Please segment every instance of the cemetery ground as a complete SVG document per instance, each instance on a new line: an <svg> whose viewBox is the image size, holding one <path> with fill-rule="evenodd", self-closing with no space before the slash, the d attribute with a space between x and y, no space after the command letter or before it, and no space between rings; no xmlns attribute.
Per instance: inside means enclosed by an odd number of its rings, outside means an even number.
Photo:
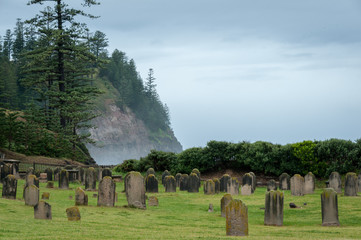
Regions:
<svg viewBox="0 0 361 240"><path fill-rule="evenodd" d="M114 207L97 207L97 198L92 197L98 191L86 191L89 199L89 206L79 206L81 217L81 221L68 221L65 209L75 205L75 189L81 184L71 183L70 190L54 189L45 188L46 183L40 183L40 197L43 192L50 192L50 200L44 200L52 206L52 220L42 220L34 219L34 207L26 206L22 198L24 180L18 180L17 199L13 200L0 198L0 239L153 239L222 239L235 238L226 236L226 223L225 218L221 217L220 200L224 194L207 195L203 194L203 182L199 193L190 193L178 190L174 193L165 193L163 186L159 184L159 193L147 193L147 196L156 196L159 201L159 207L149 207L145 210L126 207L127 203L123 183L117 183L116 190L119 198ZM361 239L361 197L346 197L341 194L338 195L338 202L340 227L327 227L321 226L321 195L322 189L318 188L314 194L299 197L291 196L290 191L283 191L285 195L284 202L284 219L282 227L264 226L264 217L265 187L258 187L253 195L248 196L236 195L233 199L240 199L248 206L249 228L249 235L246 239ZM292 209L288 208L291 201L301 208ZM214 207L214 212L208 212L208 207L211 202Z"/></svg>

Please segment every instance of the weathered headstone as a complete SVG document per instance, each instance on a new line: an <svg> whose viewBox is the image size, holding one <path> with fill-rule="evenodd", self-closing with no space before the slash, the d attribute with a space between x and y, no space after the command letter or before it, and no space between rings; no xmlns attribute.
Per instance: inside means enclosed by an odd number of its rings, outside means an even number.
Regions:
<svg viewBox="0 0 361 240"><path fill-rule="evenodd" d="M177 186L179 189L180 185L180 181L182 174L181 173L177 173L175 177Z"/></svg>
<svg viewBox="0 0 361 240"><path fill-rule="evenodd" d="M68 217L68 221L79 221L81 218L80 212L78 207L74 206L76 207L71 207L66 209L67 217Z"/></svg>
<svg viewBox="0 0 361 240"><path fill-rule="evenodd" d="M69 187L69 174L67 170L63 169L62 169L59 174L59 189L68 189Z"/></svg>
<svg viewBox="0 0 361 240"><path fill-rule="evenodd" d="M56 167L54 171L54 181L59 181L59 176L61 169L60 167Z"/></svg>
<svg viewBox="0 0 361 240"><path fill-rule="evenodd" d="M166 176L167 176L171 175L168 170L165 170L162 175L162 183L163 187L165 184L164 180Z"/></svg>
<svg viewBox="0 0 361 240"><path fill-rule="evenodd" d="M221 193L220 192L220 182L218 178L213 178L213 181L215 185L215 194Z"/></svg>
<svg viewBox="0 0 361 240"><path fill-rule="evenodd" d="M86 169L85 178L85 189L91 191L96 190L96 184L97 174L96 170L92 167L88 167L90 168Z"/></svg>
<svg viewBox="0 0 361 240"><path fill-rule="evenodd" d="M227 194L228 193L232 195L238 195L239 193L239 183L237 179L237 178L234 177L230 179L232 180L228 182L227 190Z"/></svg>
<svg viewBox="0 0 361 240"><path fill-rule="evenodd" d="M104 206L113 207L115 203L115 195L116 185L115 183L110 176L106 176L99 182L98 193L98 201L97 205L100 206ZM144 189L144 184L143 187Z"/></svg>
<svg viewBox="0 0 361 240"><path fill-rule="evenodd" d="M227 174L224 174L220 179L220 192L227 192L228 181L229 182L231 181L231 177Z"/></svg>
<svg viewBox="0 0 361 240"><path fill-rule="evenodd" d="M358 178L358 190L356 191L361 192L361 173L359 173Z"/></svg>
<svg viewBox="0 0 361 240"><path fill-rule="evenodd" d="M257 184L257 179L255 173L251 172L248 173L252 176L252 189L253 189L252 193L256 190Z"/></svg>
<svg viewBox="0 0 361 240"><path fill-rule="evenodd" d="M322 217L322 226L338 226L340 225L338 217L338 207L337 192L332 188L328 188L324 189L321 195L321 199Z"/></svg>
<svg viewBox="0 0 361 240"><path fill-rule="evenodd" d="M304 180L304 194L313 194L315 189L315 177L313 173L311 172L309 172L309 173L305 175Z"/></svg>
<svg viewBox="0 0 361 240"><path fill-rule="evenodd" d="M154 169L152 168L148 168L147 173L146 171L146 176L144 177L146 177L151 174L153 174L155 177L156 174Z"/></svg>
<svg viewBox="0 0 361 240"><path fill-rule="evenodd" d="M201 180L199 179L201 179L201 175L199 170L196 168L194 169L193 169L191 173L195 173L197 176L199 180L198 187L202 186L200 184Z"/></svg>
<svg viewBox="0 0 361 240"><path fill-rule="evenodd" d="M265 205L264 224L267 225L282 226L283 224L283 215L284 201L284 197L283 193L279 191L275 191L271 190L271 191L266 192L265 199Z"/></svg>
<svg viewBox="0 0 361 240"><path fill-rule="evenodd" d="M241 195L251 195L252 193L252 186L248 184L244 184L246 185L242 185L241 188Z"/></svg>
<svg viewBox="0 0 361 240"><path fill-rule="evenodd" d="M268 181L267 184L267 191L273 191L271 190L276 191L277 189L277 185L274 179L272 179Z"/></svg>
<svg viewBox="0 0 361 240"><path fill-rule="evenodd" d="M88 206L88 196L82 188L78 187L75 192L75 205L77 206L81 205L84 206Z"/></svg>
<svg viewBox="0 0 361 240"><path fill-rule="evenodd" d="M233 199L231 195L232 194L225 194L222 198L220 202L221 206L221 215L222 217L226 217L226 212L225 208Z"/></svg>
<svg viewBox="0 0 361 240"><path fill-rule="evenodd" d="M204 194L208 195L212 195L215 194L215 182L214 184L213 180L209 179L205 182L204 183Z"/></svg>
<svg viewBox="0 0 361 240"><path fill-rule="evenodd" d="M188 181L189 177L188 174L182 174L180 181L180 191L187 191L188 189Z"/></svg>
<svg viewBox="0 0 361 240"><path fill-rule="evenodd" d="M2 196L3 198L12 199L16 199L17 185L17 180L15 176L11 174L9 174L3 179L3 183Z"/></svg>
<svg viewBox="0 0 361 240"><path fill-rule="evenodd" d="M102 169L102 178L106 177L107 176L112 177L112 172L109 168L106 168Z"/></svg>
<svg viewBox="0 0 361 240"><path fill-rule="evenodd" d="M46 186L46 188L54 188L54 182L49 181Z"/></svg>
<svg viewBox="0 0 361 240"><path fill-rule="evenodd" d="M126 193L128 204L128 206L133 207L144 209L146 208L146 200L145 193L144 180L140 173L138 172L132 172L127 176L126 185Z"/></svg>
<svg viewBox="0 0 361 240"><path fill-rule="evenodd" d="M243 175L242 180L242 186L245 185L250 185L251 187L251 191L253 194L254 190L254 184L255 186L254 182L255 176L254 177L251 173L247 173Z"/></svg>
<svg viewBox="0 0 361 240"><path fill-rule="evenodd" d="M53 170L51 168L47 168L46 170L45 168L45 172L47 175L47 181L53 181Z"/></svg>
<svg viewBox="0 0 361 240"><path fill-rule="evenodd" d="M279 177L279 189L282 190L290 190L290 178L289 174L286 173L282 173Z"/></svg>
<svg viewBox="0 0 361 240"><path fill-rule="evenodd" d="M158 206L159 205L158 198L154 196L150 196L148 200L148 206Z"/></svg>
<svg viewBox="0 0 361 240"><path fill-rule="evenodd" d="M226 235L229 236L248 236L248 209L246 205L240 200L232 200L226 207Z"/></svg>
<svg viewBox="0 0 361 240"><path fill-rule="evenodd" d="M298 174L296 174L290 179L291 187L291 195L296 196L303 196L304 194L304 178Z"/></svg>
<svg viewBox="0 0 361 240"><path fill-rule="evenodd" d="M30 175L30 174L26 176L25 181L25 187L33 185L37 186L39 189L39 179L34 175Z"/></svg>
<svg viewBox="0 0 361 240"><path fill-rule="evenodd" d="M38 187L34 185L30 185L30 186L25 187L24 191L24 195L25 205L34 206L39 202L39 189Z"/></svg>
<svg viewBox="0 0 361 240"><path fill-rule="evenodd" d="M33 167L29 167L26 172L26 176L29 175L35 175L35 171Z"/></svg>
<svg viewBox="0 0 361 240"><path fill-rule="evenodd" d="M52 216L51 205L43 201L39 201L34 207L34 219L42 219L51 220L52 218Z"/></svg>
<svg viewBox="0 0 361 240"><path fill-rule="evenodd" d="M348 174L347 172L345 179L345 183L344 196L357 196L358 181L356 173L350 172Z"/></svg>
<svg viewBox="0 0 361 240"><path fill-rule="evenodd" d="M329 177L329 188L333 188L337 193L342 193L341 177L340 176L338 172L332 172Z"/></svg>
<svg viewBox="0 0 361 240"><path fill-rule="evenodd" d="M102 178L102 172L101 168L95 168L95 177L96 181L100 181Z"/></svg>
<svg viewBox="0 0 361 240"><path fill-rule="evenodd" d="M124 192L126 192L127 188L127 182L128 178L131 173L134 173L134 171L130 171L132 172L129 172L125 175L124 180Z"/></svg>
<svg viewBox="0 0 361 240"><path fill-rule="evenodd" d="M43 182L47 182L47 173L40 173L39 181L43 183Z"/></svg>
<svg viewBox="0 0 361 240"><path fill-rule="evenodd" d="M192 193L199 192L199 181L200 181L196 173L191 173L188 180L188 192Z"/></svg>
<svg viewBox="0 0 361 240"><path fill-rule="evenodd" d="M174 176L170 175L168 176L166 176L164 180L165 184L165 192L176 192L176 178L175 180Z"/></svg>
<svg viewBox="0 0 361 240"><path fill-rule="evenodd" d="M78 180L79 180L81 184L85 184L85 169L83 167L79 167L78 170L79 171L78 174Z"/></svg>
<svg viewBox="0 0 361 240"><path fill-rule="evenodd" d="M42 198L40 199L49 200L50 197L50 193L48 192L43 192L42 194Z"/></svg>
<svg viewBox="0 0 361 240"><path fill-rule="evenodd" d="M156 175L151 174L147 175L147 176L145 180L145 184L146 192L153 193L158 193L158 181L155 176Z"/></svg>

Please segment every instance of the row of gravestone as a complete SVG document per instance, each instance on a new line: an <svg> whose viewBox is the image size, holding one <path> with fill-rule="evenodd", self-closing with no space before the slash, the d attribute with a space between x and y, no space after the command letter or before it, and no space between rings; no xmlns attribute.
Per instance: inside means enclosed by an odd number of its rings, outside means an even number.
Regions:
<svg viewBox="0 0 361 240"><path fill-rule="evenodd" d="M232 198L231 194L225 194L221 200L221 216L226 218L226 235L233 236L248 236L248 209L245 203L240 200L234 199ZM275 191L271 190L266 192L265 198L264 219L264 225L273 226L283 226L283 219L284 197L283 193L279 191ZM322 191L321 198L322 226L339 226L337 193L333 188L327 188Z"/></svg>

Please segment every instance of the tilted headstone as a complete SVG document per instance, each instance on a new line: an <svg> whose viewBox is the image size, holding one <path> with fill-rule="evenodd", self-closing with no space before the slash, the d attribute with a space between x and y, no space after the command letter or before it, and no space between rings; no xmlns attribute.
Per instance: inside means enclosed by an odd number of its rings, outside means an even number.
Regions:
<svg viewBox="0 0 361 240"><path fill-rule="evenodd" d="M164 180L166 176L167 176L171 175L168 170L165 170L162 175L162 183L163 187L165 184Z"/></svg>
<svg viewBox="0 0 361 240"><path fill-rule="evenodd" d="M43 192L42 194L42 198L40 199L49 200L50 197L50 193L48 192Z"/></svg>
<svg viewBox="0 0 361 240"><path fill-rule="evenodd" d="M213 181L215 185L215 194L221 193L220 192L220 182L218 178L214 178Z"/></svg>
<svg viewBox="0 0 361 240"><path fill-rule="evenodd" d="M199 181L200 181L196 173L191 173L188 179L188 192L192 193L199 192Z"/></svg>
<svg viewBox="0 0 361 240"><path fill-rule="evenodd" d="M226 217L226 212L225 208L233 199L231 195L232 194L225 194L222 198L220 202L221 208L221 215L222 217Z"/></svg>
<svg viewBox="0 0 361 240"><path fill-rule="evenodd" d="M275 191L277 190L277 186L276 181L272 179L273 180L269 180L267 183L267 191Z"/></svg>
<svg viewBox="0 0 361 240"><path fill-rule="evenodd" d="M315 177L313 173L311 172L309 172L306 176L305 174L304 181L304 194L313 194L315 189Z"/></svg>
<svg viewBox="0 0 361 240"><path fill-rule="evenodd" d="M237 200L232 200L226 207L226 235L229 236L248 236L248 209L246 205L240 200L235 199Z"/></svg>
<svg viewBox="0 0 361 240"><path fill-rule="evenodd" d="M97 174L96 170L92 167L91 167L87 169L85 175L85 189L91 191L96 190L96 186Z"/></svg>
<svg viewBox="0 0 361 240"><path fill-rule="evenodd" d="M253 180L252 181L252 189L253 189L252 193L256 190L257 184L257 179L255 173L251 172L248 173L252 176Z"/></svg>
<svg viewBox="0 0 361 240"><path fill-rule="evenodd" d="M241 188L241 195L247 195L245 196L250 195L252 194L252 186L248 184L244 184L246 185L242 185Z"/></svg>
<svg viewBox="0 0 361 240"><path fill-rule="evenodd" d="M180 181L180 191L188 191L188 182L189 178L188 174L182 174Z"/></svg>
<svg viewBox="0 0 361 240"><path fill-rule="evenodd" d="M177 186L179 189L180 185L180 181L182 174L181 173L177 173L175 177Z"/></svg>
<svg viewBox="0 0 361 240"><path fill-rule="evenodd" d="M150 196L148 200L148 206L158 206L159 204L158 198L154 196Z"/></svg>
<svg viewBox="0 0 361 240"><path fill-rule="evenodd" d="M252 187L251 190L252 194L254 191L254 181L255 177L250 173L247 173L243 175L242 180L242 186L245 185L250 185Z"/></svg>
<svg viewBox="0 0 361 240"><path fill-rule="evenodd" d="M69 187L69 174L67 170L63 169L62 169L59 174L59 189L68 189Z"/></svg>
<svg viewBox="0 0 361 240"><path fill-rule="evenodd" d="M361 192L361 173L359 173L358 178L358 190L356 191Z"/></svg>
<svg viewBox="0 0 361 240"><path fill-rule="evenodd" d="M155 177L156 174L154 169L153 168L149 168L146 173L146 176L144 177L146 177L151 174L153 174Z"/></svg>
<svg viewBox="0 0 361 240"><path fill-rule="evenodd" d="M146 192L153 193L158 193L158 181L154 174L150 174L146 177L145 184Z"/></svg>
<svg viewBox="0 0 361 240"><path fill-rule="evenodd" d="M67 217L68 217L68 221L79 221L81 218L80 212L78 207L74 206L76 207L71 207L66 209Z"/></svg>
<svg viewBox="0 0 361 240"><path fill-rule="evenodd" d="M265 199L265 208L264 221L264 225L268 225L281 226L283 225L283 217L284 201L284 197L283 193L279 191L275 191L271 190L271 191L266 192Z"/></svg>
<svg viewBox="0 0 361 240"><path fill-rule="evenodd" d="M232 195L238 195L239 193L239 183L237 179L237 178L234 177L230 179L232 180L228 182L227 190L227 194L228 193Z"/></svg>
<svg viewBox="0 0 361 240"><path fill-rule="evenodd" d="M338 207L337 192L332 188L328 188L324 189L321 195L321 199L322 217L322 226L338 226L340 225L338 217Z"/></svg>
<svg viewBox="0 0 361 240"><path fill-rule="evenodd" d="M88 206L88 196L82 188L78 187L75 192L75 205L77 206L81 205L82 206Z"/></svg>
<svg viewBox="0 0 361 240"><path fill-rule="evenodd" d="M145 193L144 180L140 173L138 172L132 172L127 176L126 185L126 193L128 204L128 206L133 207L144 209L146 208L146 198Z"/></svg>
<svg viewBox="0 0 361 240"><path fill-rule="evenodd" d="M104 168L106 169L102 169L102 178L106 177L107 176L112 177L112 171L108 168Z"/></svg>
<svg viewBox="0 0 361 240"><path fill-rule="evenodd" d="M43 201L39 201L34 207L34 219L40 219L51 220L52 218L52 216L51 205Z"/></svg>
<svg viewBox="0 0 361 240"><path fill-rule="evenodd" d="M54 181L59 181L59 176L61 169L60 167L56 167L54 171Z"/></svg>
<svg viewBox="0 0 361 240"><path fill-rule="evenodd" d="M337 172L332 172L329 177L329 188L333 188L337 193L342 193L342 189L341 180L340 174Z"/></svg>
<svg viewBox="0 0 361 240"><path fill-rule="evenodd" d="M11 174L9 174L3 179L3 183L2 196L3 198L12 199L16 199L17 185L17 180L15 176Z"/></svg>
<svg viewBox="0 0 361 240"><path fill-rule="evenodd" d="M99 182L98 191L98 201L97 205L100 206L104 206L113 207L115 203L115 195L116 185L115 183L110 176L106 176ZM144 184L143 187L144 189Z"/></svg>
<svg viewBox="0 0 361 240"><path fill-rule="evenodd" d="M231 181L231 177L227 174L224 174L220 179L220 192L227 192L228 181L229 182Z"/></svg>
<svg viewBox="0 0 361 240"><path fill-rule="evenodd" d="M33 185L37 186L39 189L39 179L34 175L27 175L25 179L25 187Z"/></svg>
<svg viewBox="0 0 361 240"><path fill-rule="evenodd" d="M47 176L47 181L53 181L53 170L51 168L47 168L46 170L45 168L45 172Z"/></svg>
<svg viewBox="0 0 361 240"><path fill-rule="evenodd" d="M24 195L25 205L34 206L39 202L39 189L38 187L34 185L29 185L31 186L27 186L24 190Z"/></svg>
<svg viewBox="0 0 361 240"><path fill-rule="evenodd" d="M282 190L290 190L290 175L286 173L282 173L279 177L279 189Z"/></svg>
<svg viewBox="0 0 361 240"><path fill-rule="evenodd" d="M298 174L296 174L290 179L291 187L291 195L296 196L303 196L304 194L304 178Z"/></svg>
<svg viewBox="0 0 361 240"><path fill-rule="evenodd" d="M165 192L176 192L176 178L175 180L174 176L170 175L168 176L166 176L164 180L165 182Z"/></svg>
<svg viewBox="0 0 361 240"><path fill-rule="evenodd" d="M213 180L209 179L205 182L204 183L204 194L208 195L212 195L215 194L215 182L214 184Z"/></svg>
<svg viewBox="0 0 361 240"><path fill-rule="evenodd" d="M345 179L345 183L344 196L357 196L358 181L356 173L350 172L348 174L347 172Z"/></svg>

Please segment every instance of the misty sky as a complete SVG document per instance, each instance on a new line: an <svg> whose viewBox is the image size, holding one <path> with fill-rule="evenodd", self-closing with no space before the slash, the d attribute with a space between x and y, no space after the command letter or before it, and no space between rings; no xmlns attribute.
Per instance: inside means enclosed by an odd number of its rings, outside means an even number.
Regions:
<svg viewBox="0 0 361 240"><path fill-rule="evenodd" d="M335 138L355 140L361 137L361 0L308 0L300 1L278 0L256 0L252 1L232 0L103 0L100 6L93 7L87 11L102 17L96 20L86 20L91 31L99 30L105 33L109 39L109 52L116 48L126 53L128 57L134 59L141 75L145 79L149 68L154 68L158 92L161 98L170 108L172 126L176 136L185 148L204 145L211 140L230 141L234 142L263 140L282 144L308 140L320 140ZM44 7L26 6L27 0L0 0L0 34L4 35L7 28L13 29L17 18L27 19L33 16Z"/></svg>

